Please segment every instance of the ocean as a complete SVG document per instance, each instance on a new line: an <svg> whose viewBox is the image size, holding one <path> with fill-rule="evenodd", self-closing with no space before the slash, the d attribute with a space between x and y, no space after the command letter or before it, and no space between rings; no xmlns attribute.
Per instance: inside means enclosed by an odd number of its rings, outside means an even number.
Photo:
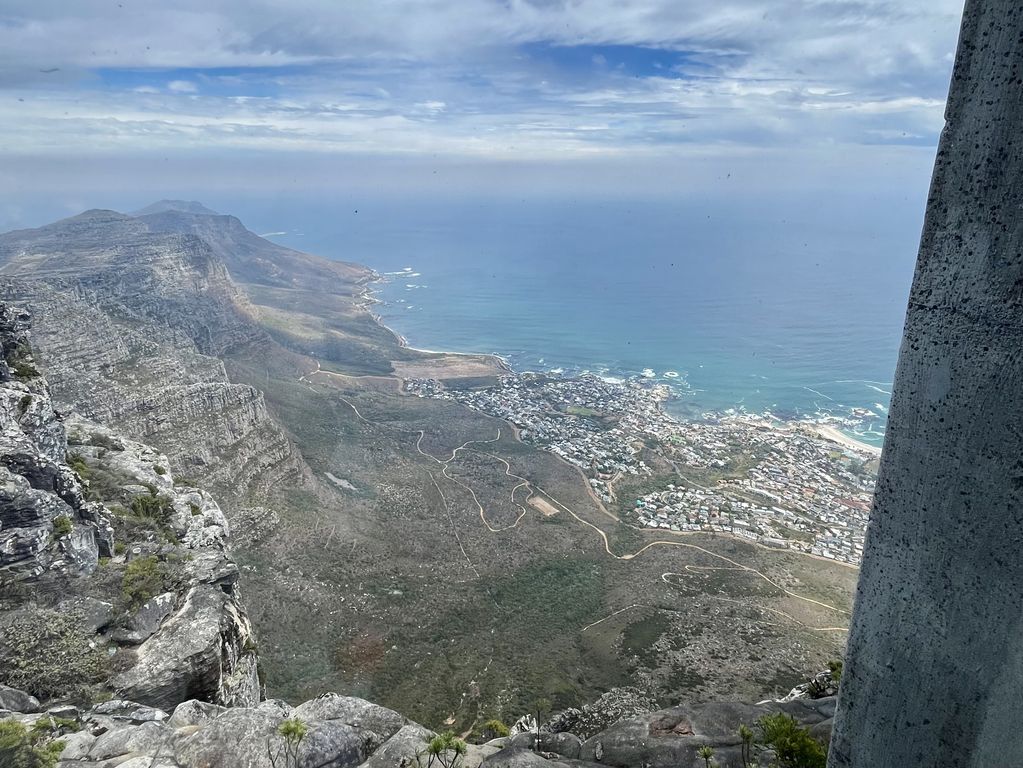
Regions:
<svg viewBox="0 0 1023 768"><path fill-rule="evenodd" d="M381 320L419 348L498 353L517 370L559 370L569 375L586 371L613 377L643 376L670 384L677 395L667 407L681 418L737 410L794 418L826 419L865 442L881 444L922 215L920 200L866 210L854 199L827 206L828 215L803 201L588 201L534 200L385 203L331 210L277 211L277 219L293 225L270 236L278 242L317 253L366 263L385 277L375 288Z"/></svg>

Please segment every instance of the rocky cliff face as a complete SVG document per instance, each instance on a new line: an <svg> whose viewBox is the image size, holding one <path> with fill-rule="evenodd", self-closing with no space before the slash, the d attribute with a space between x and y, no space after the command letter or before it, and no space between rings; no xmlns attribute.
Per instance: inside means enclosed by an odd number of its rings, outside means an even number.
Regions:
<svg viewBox="0 0 1023 768"><path fill-rule="evenodd" d="M0 618L0 682L21 688L42 699L82 702L115 693L148 705L170 707L191 697L222 704L255 704L259 698L255 648L249 623L239 604L236 587L238 569L227 553L228 523L216 502L205 491L175 481L164 454L77 415L63 416L54 410L47 384L27 336L29 313L0 303L0 342L3 346L0 379L0 600L5 611Z"/></svg>
<svg viewBox="0 0 1023 768"><path fill-rule="evenodd" d="M249 386L230 383L218 355L241 347L271 343L247 314L247 302L230 278L226 266L205 241L192 234L153 233L143 221L110 211L93 211L38 229L0 235L0 298L26 305L36 317L36 341L57 401L83 415L152 442L170 455L177 470L222 488L300 480L306 468L285 434L269 415L261 393Z"/></svg>

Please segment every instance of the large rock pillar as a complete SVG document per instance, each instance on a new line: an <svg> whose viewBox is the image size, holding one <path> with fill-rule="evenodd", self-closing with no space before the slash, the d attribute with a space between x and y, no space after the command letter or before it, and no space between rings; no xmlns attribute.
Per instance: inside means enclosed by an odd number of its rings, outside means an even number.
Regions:
<svg viewBox="0 0 1023 768"><path fill-rule="evenodd" d="M1023 5L1016 0L968 0L932 183L895 381L887 433L859 583L828 766L866 768L1023 766L1023 330Z"/></svg>

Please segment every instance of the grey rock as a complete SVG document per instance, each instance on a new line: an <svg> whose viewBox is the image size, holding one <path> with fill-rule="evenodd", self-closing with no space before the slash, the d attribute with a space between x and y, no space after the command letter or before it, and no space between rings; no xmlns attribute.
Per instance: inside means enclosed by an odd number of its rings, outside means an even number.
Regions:
<svg viewBox="0 0 1023 768"><path fill-rule="evenodd" d="M358 698L345 696L334 693L328 693L297 706L294 711L294 716L306 721L311 720L323 720L340 721L349 725L371 731L379 736L380 743L390 738L409 722L406 718L394 711Z"/></svg>
<svg viewBox="0 0 1023 768"><path fill-rule="evenodd" d="M566 764L556 760L548 760L532 751L524 749L508 748L497 753L485 759L482 763L483 768L566 768Z"/></svg>
<svg viewBox="0 0 1023 768"><path fill-rule="evenodd" d="M253 709L229 710L197 731L177 742L174 755L178 763L184 766L216 766L220 768L273 768L267 753L268 743L272 749L279 742L276 730L282 719L270 713Z"/></svg>
<svg viewBox="0 0 1023 768"><path fill-rule="evenodd" d="M176 593L168 592L156 596L147 601L129 618L123 627L119 627L110 635L114 642L121 644L138 644L143 642L153 635L159 628L164 619L172 612L176 601Z"/></svg>
<svg viewBox="0 0 1023 768"><path fill-rule="evenodd" d="M80 617L82 627L88 632L94 634L107 627L112 621L114 617L114 609L111 603L86 596L78 596L63 601L56 606L59 611L74 613Z"/></svg>
<svg viewBox="0 0 1023 768"><path fill-rule="evenodd" d="M4 685L0 685L0 708L15 712L26 713L34 713L38 712L40 708L40 701L26 692Z"/></svg>
<svg viewBox="0 0 1023 768"><path fill-rule="evenodd" d="M410 723L403 726L394 734L363 763L361 768L402 768L416 766L416 756L424 752L427 743L435 734L422 726L414 723Z"/></svg>
<svg viewBox="0 0 1023 768"><path fill-rule="evenodd" d="M579 709L571 708L558 714L547 723L544 729L554 732L572 732L583 740L609 727L621 719L649 712L658 708L654 699L639 689L630 687L610 689L596 701Z"/></svg>
<svg viewBox="0 0 1023 768"><path fill-rule="evenodd" d="M81 712L76 706L69 704L58 704L47 708L45 714L49 716L69 720L77 720L81 717Z"/></svg>
<svg viewBox="0 0 1023 768"><path fill-rule="evenodd" d="M227 708L195 699L183 702L176 707L167 722L168 726L174 728L181 728L191 726L204 725L225 712Z"/></svg>
<svg viewBox="0 0 1023 768"><path fill-rule="evenodd" d="M299 749L299 763L303 766L329 766L333 768L352 768L361 764L377 745L369 743L371 736L362 729L356 728L335 720L313 722Z"/></svg>
<svg viewBox="0 0 1023 768"><path fill-rule="evenodd" d="M193 697L224 704L229 698L238 704L255 704L258 700L258 681L254 680L254 664L245 665L244 674L235 678L234 674L245 656L252 656L242 648L251 634L248 622L227 594L214 586L198 585L190 590L181 608L151 637L137 648L137 665L111 679L111 685L125 696L153 706L170 708Z"/></svg>
<svg viewBox="0 0 1023 768"><path fill-rule="evenodd" d="M119 699L112 699L96 705L91 710L92 714L107 716L111 718L137 724L148 722L165 722L169 716L165 710L141 704L134 701Z"/></svg>
<svg viewBox="0 0 1023 768"><path fill-rule="evenodd" d="M63 760L84 760L88 755L90 750L95 742L97 737L85 730L82 730L77 732L61 737L65 745L60 757Z"/></svg>
<svg viewBox="0 0 1023 768"><path fill-rule="evenodd" d="M161 723L147 722L140 725L124 727L108 731L98 736L88 752L89 760L102 760L125 755L137 755L142 754L152 756L160 754L169 755L170 743L173 731Z"/></svg>

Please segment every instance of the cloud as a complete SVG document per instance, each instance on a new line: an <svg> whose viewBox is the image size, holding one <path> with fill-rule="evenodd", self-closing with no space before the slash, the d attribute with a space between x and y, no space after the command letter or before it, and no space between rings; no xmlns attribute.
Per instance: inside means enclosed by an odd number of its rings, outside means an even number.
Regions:
<svg viewBox="0 0 1023 768"><path fill-rule="evenodd" d="M866 163L890 161L882 148L909 145L933 150L939 132L961 8L959 0L636 0L376 0L372 3L339 3L332 0L186 0L157 4L110 3L105 0L7 0L0 14L0 166L19 158L93 157L100 164L120 155L182 158L199 153L241 157L364 158L382 168L383 158L490 169L516 165L536 172L546 164L571 160L605 169L663 161L753 164L766 155L802 162L817 151Z"/></svg>
<svg viewBox="0 0 1023 768"><path fill-rule="evenodd" d="M198 91L196 83L184 80L171 80L167 86L168 90L174 93L194 93Z"/></svg>

